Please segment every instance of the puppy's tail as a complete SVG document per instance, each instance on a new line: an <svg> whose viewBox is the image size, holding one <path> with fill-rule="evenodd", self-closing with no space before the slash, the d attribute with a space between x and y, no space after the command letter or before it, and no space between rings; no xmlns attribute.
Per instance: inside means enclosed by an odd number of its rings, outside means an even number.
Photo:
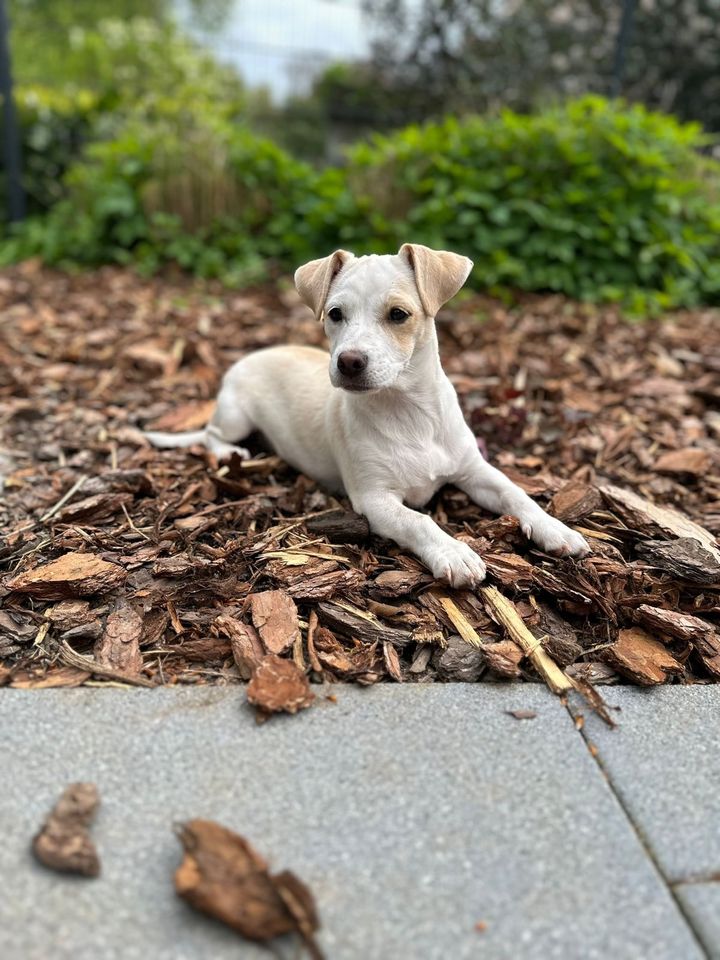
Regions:
<svg viewBox="0 0 720 960"><path fill-rule="evenodd" d="M177 433L150 431L145 431L144 435L153 446L163 449L184 448L197 444L207 445L207 439L206 428L201 430Z"/></svg>

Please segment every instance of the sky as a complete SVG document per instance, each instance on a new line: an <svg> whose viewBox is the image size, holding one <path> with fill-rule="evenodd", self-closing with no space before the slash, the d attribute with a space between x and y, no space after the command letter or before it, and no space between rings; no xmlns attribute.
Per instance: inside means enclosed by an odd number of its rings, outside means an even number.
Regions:
<svg viewBox="0 0 720 960"><path fill-rule="evenodd" d="M290 92L304 92L313 73L334 60L351 59L365 55L369 48L369 34L360 10L360 0L235 0L232 12L221 30L215 35L199 36L222 60L237 66L247 83L252 86L265 85L270 89L275 100L283 100ZM181 21L187 20L183 0L178 0L178 14Z"/></svg>

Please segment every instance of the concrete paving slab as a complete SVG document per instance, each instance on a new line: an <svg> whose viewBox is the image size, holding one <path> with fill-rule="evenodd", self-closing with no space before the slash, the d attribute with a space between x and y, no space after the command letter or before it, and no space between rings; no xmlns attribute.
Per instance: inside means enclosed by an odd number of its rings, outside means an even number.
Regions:
<svg viewBox="0 0 720 960"><path fill-rule="evenodd" d="M5 960L214 960L268 957L267 953L188 909L172 892L172 873L180 858L171 823L195 816L209 817L245 834L277 869L294 869L315 891L324 925L321 940L329 960L554 960L639 960L695 960L702 952L561 704L542 687L480 685L333 687L338 703L323 702L296 717L280 717L258 728L240 689L3 691L0 700L1 746L0 843L0 955ZM103 860L103 877L94 881L61 878L33 864L28 842L66 782L85 779L97 782L104 802L94 832ZM517 721L506 710L536 708L537 719Z"/></svg>
<svg viewBox="0 0 720 960"><path fill-rule="evenodd" d="M613 731L594 717L589 717L585 728L586 736L598 747L600 759L623 805L654 854L662 871L670 882L675 883L720 873L720 685L652 688L612 687L603 691L607 702L622 709L615 716L620 726Z"/></svg>
<svg viewBox="0 0 720 960"><path fill-rule="evenodd" d="M707 952L711 960L720 960L720 876L717 882L679 885L675 888L675 892Z"/></svg>

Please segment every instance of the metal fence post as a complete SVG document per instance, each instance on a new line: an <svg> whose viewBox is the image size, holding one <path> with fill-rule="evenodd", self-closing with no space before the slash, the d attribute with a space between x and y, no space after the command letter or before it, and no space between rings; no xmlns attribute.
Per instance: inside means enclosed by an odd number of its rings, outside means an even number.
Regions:
<svg viewBox="0 0 720 960"><path fill-rule="evenodd" d="M637 0L623 0L621 20L615 48L615 52L611 85L611 96L616 97L620 96L622 92L626 60L626 52L630 42L637 3Z"/></svg>
<svg viewBox="0 0 720 960"><path fill-rule="evenodd" d="M12 78L8 37L8 20L5 7L5 0L0 0L0 93L3 103L2 121L3 125L3 158L7 179L7 196L8 212L10 221L18 221L25 218L25 196L22 184L21 151L19 131L12 89Z"/></svg>

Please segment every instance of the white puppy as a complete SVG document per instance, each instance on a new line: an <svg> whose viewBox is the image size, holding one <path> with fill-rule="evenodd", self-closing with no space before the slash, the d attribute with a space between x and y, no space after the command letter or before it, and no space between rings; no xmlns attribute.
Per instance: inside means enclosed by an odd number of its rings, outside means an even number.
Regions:
<svg viewBox="0 0 720 960"><path fill-rule="evenodd" d="M281 458L333 491L346 492L355 511L366 516L373 532L413 552L438 577L457 587L472 587L484 580L486 569L480 557L467 545L447 534L427 515L410 508L423 506L443 484L453 483L484 509L517 517L525 534L545 551L568 556L581 556L590 551L583 537L543 511L525 493L480 456L475 437L465 422L454 390L440 366L434 318L440 307L461 289L473 264L467 257L405 243L397 255L357 257L343 250L300 267L294 276L298 292L319 319L323 318L332 353L306 347L284 346L260 350L238 361L227 373L218 396L216 412L205 430L182 434L147 433L151 443L162 448L202 443L219 456L248 452L233 445L258 429Z"/></svg>

